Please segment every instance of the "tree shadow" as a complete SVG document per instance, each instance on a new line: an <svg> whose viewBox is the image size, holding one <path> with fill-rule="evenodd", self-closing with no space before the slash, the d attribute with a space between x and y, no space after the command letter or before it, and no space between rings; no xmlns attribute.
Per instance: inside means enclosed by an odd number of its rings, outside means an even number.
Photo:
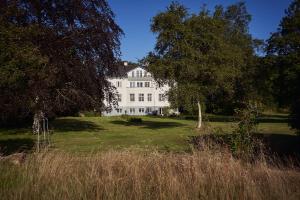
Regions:
<svg viewBox="0 0 300 200"><path fill-rule="evenodd" d="M119 120L113 120L115 121L111 121L110 123L118 125L129 126L138 126L142 128L155 130L158 129L168 128L177 127L181 127L186 125L176 122L170 122L152 121L144 121L136 123L132 122L130 122Z"/></svg>
<svg viewBox="0 0 300 200"><path fill-rule="evenodd" d="M261 123L287 123L289 122L289 118L286 116L279 116L279 117L276 115L272 116L267 115L263 115L263 116L258 117L258 122ZM238 120L233 116L209 116L205 118L207 119L206 120L210 122L237 122Z"/></svg>
<svg viewBox="0 0 300 200"><path fill-rule="evenodd" d="M276 114L262 114L261 117L272 118L276 118L287 119L290 117L286 114L278 114L274 113Z"/></svg>
<svg viewBox="0 0 300 200"><path fill-rule="evenodd" d="M258 139L263 144L266 155L270 156L270 158L275 158L279 161L283 161L283 162L291 160L300 161L300 136L295 135L279 134L264 134L256 133L253 135L254 139ZM233 134L222 134L218 135L214 134L205 134L207 135L191 136L189 142L197 147L197 145L204 141L212 141L216 144L223 146L230 146L230 139Z"/></svg>
<svg viewBox="0 0 300 200"><path fill-rule="evenodd" d="M35 142L34 139L28 138L15 138L17 139L12 139L0 140L0 155L5 155L3 156L9 155L15 153L23 152L27 152L31 151L34 147L35 146Z"/></svg>
<svg viewBox="0 0 300 200"><path fill-rule="evenodd" d="M71 118L73 119L60 118L55 120L51 123L51 127L53 127L54 131L57 132L76 132L83 131L92 132L101 130L105 130L102 127L93 122L89 121L85 121L77 119Z"/></svg>
<svg viewBox="0 0 300 200"><path fill-rule="evenodd" d="M265 146L267 151L281 158L287 158L291 157L292 158L294 157L300 160L300 136L295 135L279 134L258 134L258 133L254 135L254 137L261 140Z"/></svg>
<svg viewBox="0 0 300 200"><path fill-rule="evenodd" d="M235 117L231 116L230 116L215 115L211 116L207 116L203 119L210 122L232 122L236 121Z"/></svg>
<svg viewBox="0 0 300 200"><path fill-rule="evenodd" d="M275 114L264 114L259 117L258 118L258 122L261 123L288 123L289 121L289 116L285 115ZM205 115L203 119L204 121L213 122L237 122L238 120L237 118L231 115ZM194 120L198 120L197 116L184 116L180 117L177 117L177 119Z"/></svg>
<svg viewBox="0 0 300 200"><path fill-rule="evenodd" d="M18 128L6 129L2 128L4 129L0 129L0 134L3 135L24 135L29 133L30 134L32 133L32 129L30 127L27 127L23 128Z"/></svg>

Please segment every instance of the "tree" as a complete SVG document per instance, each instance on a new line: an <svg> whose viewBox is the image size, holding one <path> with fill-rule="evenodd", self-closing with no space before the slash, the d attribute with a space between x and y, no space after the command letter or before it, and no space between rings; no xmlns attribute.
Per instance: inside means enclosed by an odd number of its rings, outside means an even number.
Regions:
<svg viewBox="0 0 300 200"><path fill-rule="evenodd" d="M152 32L157 34L157 39L154 51L149 54L148 59L150 69L154 74L156 79L161 82L168 83L172 86L169 94L169 98L172 104L176 106L184 104L184 108L198 109L198 128L201 128L202 120L202 107L208 99L216 97L218 93L222 93L222 96L232 100L234 93L235 85L238 79L241 78L242 70L247 67L248 60L252 58L254 53L253 48L253 41L251 37L248 33L248 25L251 18L247 12L244 3L240 3L230 6L224 11L223 6L217 6L213 14L212 14L204 7L198 15L194 14L190 15L185 7L173 1L165 12L160 13L153 18L151 26Z"/></svg>
<svg viewBox="0 0 300 200"><path fill-rule="evenodd" d="M1 47L0 56L1 119L2 123L19 115L34 116L34 121L38 123L43 115L55 115L72 108L83 109L95 109L99 111L104 108L102 103L106 93L110 94L113 90L105 78L114 72L119 56L120 36L124 33L114 21L114 14L105 0L63 1L56 0L52 1L14 0L5 0L0 2L0 43Z"/></svg>
<svg viewBox="0 0 300 200"><path fill-rule="evenodd" d="M272 60L273 68L273 72L272 77L275 97L279 103L279 106L286 106L290 107L291 113L291 127L300 130L300 109L299 105L300 99L300 0L294 0L285 12L285 16L281 21L277 32L273 33L268 41L267 49L267 59Z"/></svg>

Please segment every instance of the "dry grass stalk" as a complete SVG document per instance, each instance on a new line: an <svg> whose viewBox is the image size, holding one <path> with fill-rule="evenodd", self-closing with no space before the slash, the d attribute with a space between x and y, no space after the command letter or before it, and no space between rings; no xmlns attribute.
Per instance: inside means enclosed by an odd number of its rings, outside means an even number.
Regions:
<svg viewBox="0 0 300 200"><path fill-rule="evenodd" d="M0 180L2 184L0 188L0 196L4 199L74 199L190 199L300 199L300 172L294 168L285 168L271 167L261 160L251 165L235 159L227 152L212 152L208 150L204 150L190 154L164 154L155 152L144 154L132 151L120 152L110 152L96 153L85 156L73 155L60 152L56 152L34 155L21 166L13 166L5 164L0 165L1 173Z"/></svg>

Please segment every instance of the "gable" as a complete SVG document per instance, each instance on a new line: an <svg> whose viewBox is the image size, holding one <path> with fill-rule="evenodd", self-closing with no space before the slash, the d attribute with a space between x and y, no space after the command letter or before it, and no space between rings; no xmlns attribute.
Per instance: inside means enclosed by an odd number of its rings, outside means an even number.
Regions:
<svg viewBox="0 0 300 200"><path fill-rule="evenodd" d="M127 72L127 76L130 77L147 77L151 76L151 72L150 74L148 71L141 67L137 67Z"/></svg>

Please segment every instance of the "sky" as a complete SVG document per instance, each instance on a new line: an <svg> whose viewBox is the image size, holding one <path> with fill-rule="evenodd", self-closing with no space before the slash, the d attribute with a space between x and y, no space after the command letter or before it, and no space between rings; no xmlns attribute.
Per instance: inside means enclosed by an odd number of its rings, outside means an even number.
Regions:
<svg viewBox="0 0 300 200"><path fill-rule="evenodd" d="M109 5L116 16L115 17L117 24L121 27L125 34L121 39L121 51L122 55L120 59L128 61L136 62L146 56L151 51L154 49L156 35L153 34L150 29L151 19L160 12L165 11L166 8L173 0L108 0ZM292 0L245 0L248 12L252 15L252 20L250 24L249 30L253 37L259 39L263 39L265 40L269 38L271 33L276 31L281 19L284 15L284 10L288 7ZM191 13L198 13L201 7L205 4L209 10L213 10L216 5L223 5L224 7L236 3L236 0L176 0L180 3L186 6Z"/></svg>

